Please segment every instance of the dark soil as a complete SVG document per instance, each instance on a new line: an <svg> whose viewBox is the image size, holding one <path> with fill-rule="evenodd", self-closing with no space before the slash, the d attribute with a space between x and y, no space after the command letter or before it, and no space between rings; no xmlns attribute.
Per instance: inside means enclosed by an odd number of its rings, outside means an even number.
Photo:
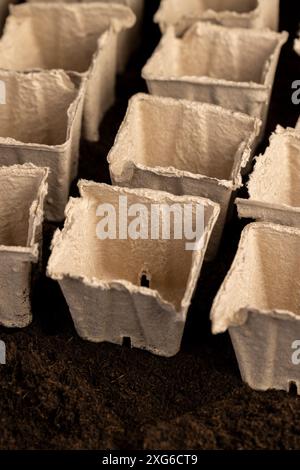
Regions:
<svg viewBox="0 0 300 470"><path fill-rule="evenodd" d="M228 335L213 337L210 332L209 314L211 303L233 259L243 224L235 216L226 229L221 250L222 254L214 263L205 265L189 317L181 352L172 359L160 358L139 350L132 350L108 344L97 345L82 341L76 334L68 309L58 286L43 276L37 283L33 297L34 320L31 326L23 330L13 331L1 328L0 337L7 345L7 366L0 366L0 449L259 449L300 449L300 398L280 392L256 393L242 383L231 344ZM82 142L81 150L80 177L101 181L109 181L106 157L126 109L128 97L138 91L146 91L145 85L140 76L141 68L159 40L159 32L150 20L158 4L158 0L146 0L147 7L143 37L139 52L118 82L118 94L116 104L108 113L101 127L101 142L96 144ZM291 41L284 49L279 66L266 136L279 124L286 126L295 124L300 108L291 103L291 83L300 77L299 59L293 51ZM294 37L300 15L296 10L298 2L282 1L281 28L290 31ZM48 247L55 227L48 224L45 228L45 265L48 255Z"/></svg>

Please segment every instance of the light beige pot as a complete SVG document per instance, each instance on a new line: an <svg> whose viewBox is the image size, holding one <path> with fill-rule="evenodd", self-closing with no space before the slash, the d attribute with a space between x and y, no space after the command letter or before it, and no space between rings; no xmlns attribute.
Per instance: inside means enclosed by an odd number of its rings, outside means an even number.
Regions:
<svg viewBox="0 0 300 470"><path fill-rule="evenodd" d="M136 17L136 25L128 30L121 32L118 42L118 71L123 72L132 54L136 49L139 43L141 31L143 20L144 4L144 0L100 0L101 4L102 3L115 3L127 6L133 11ZM64 0L65 3L85 3L99 1L99 0ZM26 0L29 2L53 3L57 3L62 0Z"/></svg>
<svg viewBox="0 0 300 470"><path fill-rule="evenodd" d="M174 26L177 34L181 34L193 24L200 20L207 21L227 27L236 27L256 29L267 28L277 30L279 22L279 0L162 0L158 11L155 16L154 21L159 24L162 32L165 33L168 26Z"/></svg>
<svg viewBox="0 0 300 470"><path fill-rule="evenodd" d="M31 292L31 277L32 265L38 262L39 256L39 245L42 237L43 207L44 200L47 193L47 182L48 170L44 168L38 168L31 165L15 166L9 167L0 166L0 261L1 265L0 280L0 324L9 327L26 327L31 321L32 317L30 300Z"/></svg>
<svg viewBox="0 0 300 470"><path fill-rule="evenodd" d="M249 199L244 199L238 198L236 201L240 217L250 218L260 221L265 221L300 228L300 134L295 130L291 129L285 130L278 126L276 132L272 136L270 140L270 144L265 153L257 158L255 167L248 184Z"/></svg>
<svg viewBox="0 0 300 470"><path fill-rule="evenodd" d="M77 332L84 339L95 342L106 341L122 345L124 338L130 338L132 346L144 349L161 356L173 356L179 351L188 310L196 287L208 242L219 212L218 205L207 200L199 198L176 197L164 192L145 190L134 190L81 181L79 185L81 197L77 199L71 199L66 211L67 217L63 231L57 231L52 242L52 252L48 266L48 275L59 282L70 308ZM134 204L143 205L149 212L153 206L191 204L194 211L199 203L204 210L204 231L201 245L194 251L186 251L186 241L171 237L168 241L161 236L156 239L135 239L127 237L101 240L96 235L97 225L101 219L97 216L99 204L108 204L119 213L119 196L127 197L128 208ZM149 288L143 287L141 280L144 273L150 282ZM163 219L163 210L159 214L161 226ZM117 216L118 232L120 228Z"/></svg>
<svg viewBox="0 0 300 470"><path fill-rule="evenodd" d="M148 88L151 94L212 103L226 108L245 113L262 120L261 137L264 132L275 75L281 49L288 37L287 32L279 33L268 31L249 30L223 27L200 22L193 25L182 38L177 38L172 28L164 35L159 45L143 69L142 75L147 82Z"/></svg>
<svg viewBox="0 0 300 470"><path fill-rule="evenodd" d="M0 44L0 68L12 70L25 71L51 69L62 69L68 72L75 72L81 77L87 78L87 84L84 109L84 135L88 141L96 141L99 137L98 127L105 113L114 102L117 58L117 46L118 34L124 29L133 26L135 19L133 12L127 7L115 4L93 3L67 4L63 3L55 4L32 3L11 7L10 13Z"/></svg>
<svg viewBox="0 0 300 470"><path fill-rule="evenodd" d="M209 104L138 94L130 100L126 116L116 138L115 143L108 156L111 178L114 184L122 186L146 188L165 191L178 195L189 195L206 197L220 204L221 213L213 234L207 255L210 259L216 255L226 219L232 196L237 189L242 186L242 173L254 154L256 139L260 129L260 121L243 114L237 113Z"/></svg>
<svg viewBox="0 0 300 470"><path fill-rule="evenodd" d="M46 167L50 168L49 183L49 190L45 206L45 217L51 221L62 221L64 217L64 210L68 200L71 182L77 175L80 135L86 81L75 75L73 80L62 71L55 71L31 73L22 73L0 70L0 80L5 83L6 97L6 103L0 105L0 165L10 165L26 163L31 163L40 167Z"/></svg>
<svg viewBox="0 0 300 470"><path fill-rule="evenodd" d="M229 331L238 361L242 378L249 386L256 390L276 389L289 391L291 384L295 384L300 394L300 265L299 261L300 245L300 230L273 224L254 223L249 225L244 229L236 258L213 304L211 315L214 334Z"/></svg>

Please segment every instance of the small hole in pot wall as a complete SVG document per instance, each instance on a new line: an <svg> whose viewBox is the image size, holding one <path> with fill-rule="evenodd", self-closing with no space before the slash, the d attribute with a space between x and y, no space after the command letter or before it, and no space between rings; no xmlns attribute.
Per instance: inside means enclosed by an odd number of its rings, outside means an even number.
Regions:
<svg viewBox="0 0 300 470"><path fill-rule="evenodd" d="M149 276L145 273L142 273L140 280L140 283L141 287L150 288L150 280Z"/></svg>
<svg viewBox="0 0 300 470"><path fill-rule="evenodd" d="M131 347L131 338L129 337L124 337L123 340L123 347L128 348L126 349L131 349L132 345Z"/></svg>
<svg viewBox="0 0 300 470"><path fill-rule="evenodd" d="M298 391L297 384L294 382L290 382L289 385L289 394L293 396L297 396L298 395Z"/></svg>

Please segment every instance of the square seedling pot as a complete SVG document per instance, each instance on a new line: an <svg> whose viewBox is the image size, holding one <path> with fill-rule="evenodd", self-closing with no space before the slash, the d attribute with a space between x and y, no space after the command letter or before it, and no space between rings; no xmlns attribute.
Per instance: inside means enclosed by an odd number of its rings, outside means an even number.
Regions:
<svg viewBox="0 0 300 470"><path fill-rule="evenodd" d="M196 198L176 197L164 192L145 190L133 190L84 181L79 183L81 198L71 199L67 208L65 226L62 232L57 231L52 242L52 252L48 266L48 275L59 282L70 308L77 332L84 339L95 342L109 342L122 345L125 338L131 340L131 345L164 356L173 356L179 351L188 310L197 283L210 235L219 212L219 206L206 199ZM120 200L121 196L127 200L128 213L134 206L143 207L142 211L147 210L148 227L153 226L149 215L154 207L158 208L159 222L155 227L155 231L166 220L161 205L170 206L187 204L192 206L192 213L200 205L203 210L203 217L202 243L193 251L187 251L185 241L172 235L168 240L163 238L161 228L159 237L146 237L140 238L128 237L126 233L113 239L101 239L96 235L97 225L101 220L98 216L100 203L111 207L118 215L115 220L117 227L116 233L121 232L119 217L125 215Z"/></svg>
<svg viewBox="0 0 300 470"><path fill-rule="evenodd" d="M134 25L135 19L133 12L127 7L115 4L95 3L66 4L62 3L45 4L41 3L32 3L11 7L2 39L0 41L0 68L22 71L62 69L68 72L76 73L81 77L87 79L84 109L83 121L84 135L89 141L96 141L99 137L98 127L101 120L106 111L114 103L117 57L117 45L118 33L123 29Z"/></svg>
<svg viewBox="0 0 300 470"><path fill-rule="evenodd" d="M113 147L108 156L112 181L115 185L166 191L176 195L189 195L205 197L217 202L221 208L221 213L213 234L207 256L212 259L217 252L232 195L242 184L242 172L250 160L255 150L253 146L260 129L260 121L243 114L234 112L209 104L137 94L130 101L126 116L117 136Z"/></svg>
<svg viewBox="0 0 300 470"><path fill-rule="evenodd" d="M237 199L238 212L240 217L250 218L260 221L270 222L300 228L300 134L295 130L291 129L285 130L279 127L270 139L270 144L265 153L257 158L255 167L248 183L249 199Z"/></svg>
<svg viewBox="0 0 300 470"><path fill-rule="evenodd" d="M230 28L199 22L195 24L180 38L176 37L173 28L169 29L162 39L159 45L143 69L142 75L147 82L150 93L156 95L187 99L215 104L226 108L245 113L262 120L263 124L261 131L261 137L265 127L275 74L281 49L288 37L286 31L280 34L266 30L262 31Z"/></svg>
<svg viewBox="0 0 300 470"><path fill-rule="evenodd" d="M154 21L159 24L161 30L164 34L169 26L174 26L178 35L183 34L191 25L200 20L207 21L227 27L252 28L256 29L267 28L277 30L279 21L279 0L183 0L162 0L159 9L154 17Z"/></svg>
<svg viewBox="0 0 300 470"><path fill-rule="evenodd" d="M16 165L11 167L0 167L0 261L1 265L0 280L0 324L9 327L26 327L32 320L30 297L31 293L31 277L32 265L39 261L39 245L42 237L43 207L44 200L47 193L47 183L48 169L35 167L31 165Z"/></svg>
<svg viewBox="0 0 300 470"><path fill-rule="evenodd" d="M118 42L118 71L123 72L127 64L129 59L132 54L136 49L139 43L140 34L143 20L144 4L144 0L100 0L100 3L115 3L127 6L133 11L136 17L136 23L134 27L120 33L120 36ZM93 2L97 1L99 4L99 0L63 0L67 3L72 3ZM29 2L53 3L57 3L62 0L26 0Z"/></svg>
<svg viewBox="0 0 300 470"><path fill-rule="evenodd" d="M85 81L75 75L73 80L62 71L23 73L0 70L0 79L5 85L5 104L0 104L0 165L11 165L25 163L31 163L40 167L48 167L50 171L48 196L46 200L45 211L46 218L51 221L60 221L64 219L64 210L68 201L71 182L76 177L78 164L80 133L82 121L82 112L84 99Z"/></svg>
<svg viewBox="0 0 300 470"><path fill-rule="evenodd" d="M213 304L211 315L214 334L221 333L229 330L243 380L255 390L275 389L288 391L292 383L300 394L300 352L300 265L299 261L300 243L300 230L273 224L255 223L249 225L244 229L236 258Z"/></svg>

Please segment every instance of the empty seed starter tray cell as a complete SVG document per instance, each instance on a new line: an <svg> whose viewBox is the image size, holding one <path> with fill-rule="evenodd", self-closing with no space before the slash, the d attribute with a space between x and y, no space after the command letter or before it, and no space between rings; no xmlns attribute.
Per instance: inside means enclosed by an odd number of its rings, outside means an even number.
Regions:
<svg viewBox="0 0 300 470"><path fill-rule="evenodd" d="M85 87L86 82L76 75L72 79L62 71L23 73L8 71L0 71L0 80L5 84L5 104L0 104L0 165L10 165L28 163L41 167L46 167L50 168L49 183L49 190L45 206L45 217L51 221L60 221L64 219L64 210L68 201L71 182L77 175L80 136Z"/></svg>
<svg viewBox="0 0 300 470"><path fill-rule="evenodd" d="M238 207L239 216L247 218L300 228L300 133L292 129L285 130L278 127L275 134L273 134L270 140L270 144L265 153L257 158L255 167L248 184L249 199L237 199L236 203Z"/></svg>
<svg viewBox="0 0 300 470"><path fill-rule="evenodd" d="M123 72L127 64L130 57L137 47L139 41L143 19L144 5L144 0L100 0L100 3L115 3L123 5L129 7L134 13L136 17L136 22L135 26L127 30L121 32L118 41L118 71ZM63 0L67 3L78 3L99 2L99 0ZM26 0L29 2L53 3L57 3L62 0Z"/></svg>
<svg viewBox="0 0 300 470"><path fill-rule="evenodd" d="M11 7L2 38L0 42L0 68L21 71L52 69L60 69L77 74L81 77L87 78L83 120L83 129L86 140L97 141L99 137L98 127L104 114L114 101L115 85L117 67L117 43L118 35L122 29L133 26L135 22L135 17L131 9L122 5L101 3L78 3L73 4L57 3L31 3Z"/></svg>
<svg viewBox="0 0 300 470"><path fill-rule="evenodd" d="M209 104L137 94L130 101L126 116L117 136L113 147L108 156L111 178L115 185L166 191L176 195L190 195L208 198L221 205L221 213L213 234L206 258L213 258L217 251L232 196L236 189L242 186L242 173L254 153L255 147L253 146L260 129L260 121L243 114L234 112Z"/></svg>
<svg viewBox="0 0 300 470"><path fill-rule="evenodd" d="M252 389L264 391L270 389L284 390L288 391L293 383L300 394L300 369L295 357L299 353L300 323L300 265L299 261L300 243L300 230L273 224L255 223L249 225L244 229L237 254L233 264L214 302L211 314L214 334L222 333L228 330L230 334L241 372L242 378Z"/></svg>
<svg viewBox="0 0 300 470"><path fill-rule="evenodd" d="M71 199L66 211L66 222L63 230L55 233L52 245L52 251L47 270L49 276L59 282L70 308L77 332L82 338L94 342L109 342L123 345L124 339L131 340L131 345L164 356L173 356L179 351L189 306L197 283L210 235L219 212L218 205L201 198L176 197L165 193L146 190L131 190L83 181L79 183L81 198ZM191 204L194 218L199 203L204 210L202 243L193 251L186 250L186 240L173 237L167 240L161 236L156 238L146 237L140 238L123 236L100 238L97 231L97 226L102 219L98 217L100 205L111 206L115 212L116 233L123 232L119 218L120 210L124 211L119 198L124 196L129 209L137 204L147 211L147 220L151 226L150 216L153 206ZM165 213L162 209L159 213L161 226Z"/></svg>
<svg viewBox="0 0 300 470"><path fill-rule="evenodd" d="M255 28L259 29L263 28L278 29L279 17L279 0L187 0L162 0L154 19L164 34L169 26L174 26L177 34L179 35L185 32L191 25L200 20L211 22L228 27Z"/></svg>
<svg viewBox="0 0 300 470"><path fill-rule="evenodd" d="M31 321L32 317L30 300L31 290L31 277L32 265L38 262L39 256L39 246L42 235L43 211L43 204L47 191L47 183L48 169L37 168L32 165L16 165L11 167L0 167L0 261L1 265L0 280L0 324L9 327L26 327Z"/></svg>
<svg viewBox="0 0 300 470"><path fill-rule="evenodd" d="M265 31L238 29L232 29L200 22L192 26L182 38L177 38L172 27L166 32L157 48L143 69L143 77L147 82L151 94L207 102L237 111L245 113L262 120L261 137L264 132L275 74L281 49L288 37L286 31L280 34L266 30Z"/></svg>

